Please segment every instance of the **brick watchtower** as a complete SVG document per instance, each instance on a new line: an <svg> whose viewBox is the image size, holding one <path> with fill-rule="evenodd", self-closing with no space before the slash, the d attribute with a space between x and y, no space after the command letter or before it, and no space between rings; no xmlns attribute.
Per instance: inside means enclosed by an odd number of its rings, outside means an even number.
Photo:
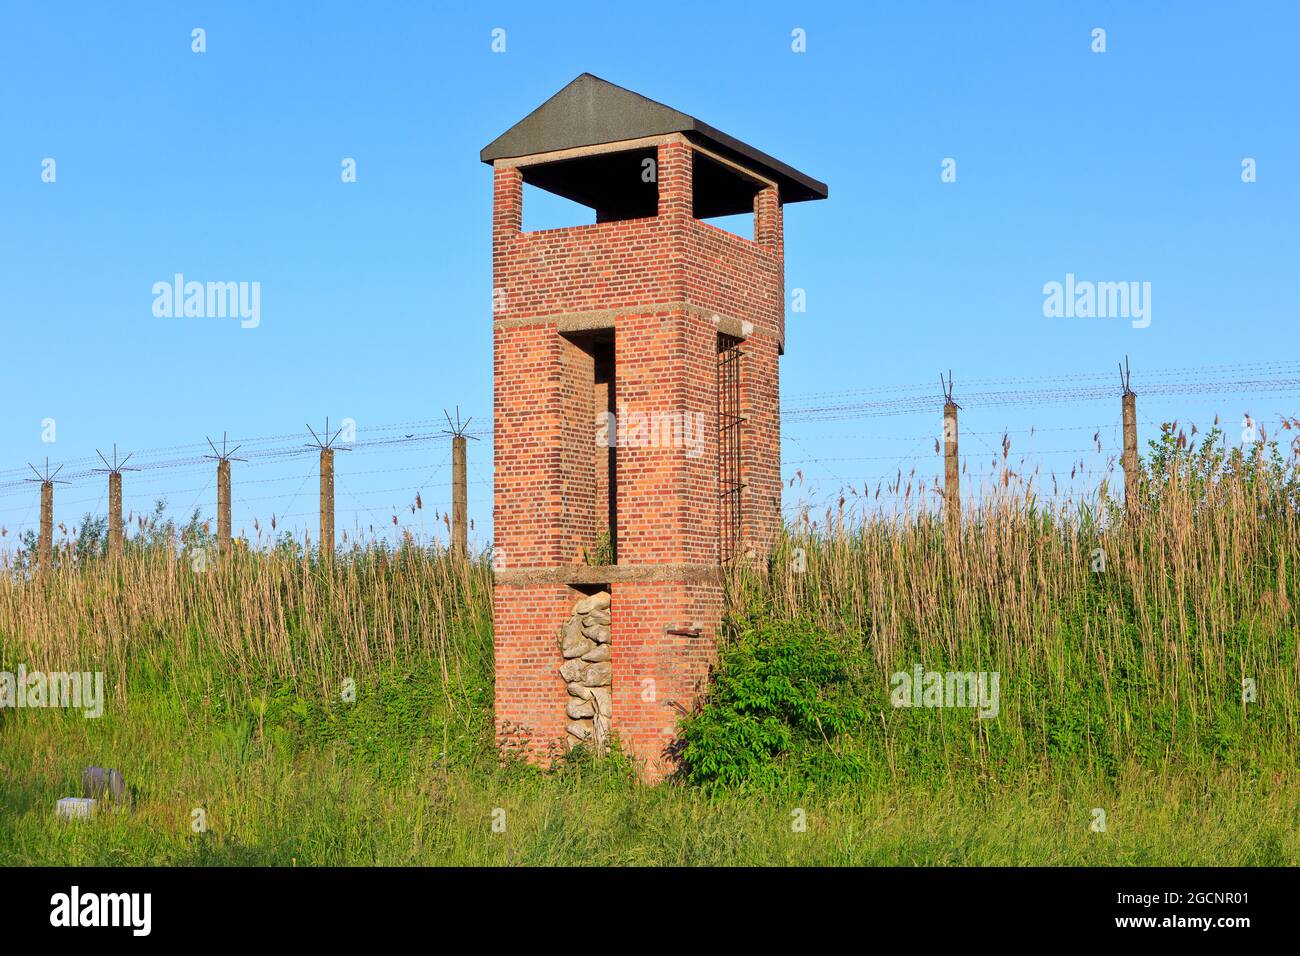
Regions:
<svg viewBox="0 0 1300 956"><path fill-rule="evenodd" d="M496 708L498 739L539 758L578 739L616 737L655 780L672 768L667 753L679 715L692 707L705 685L722 612L721 566L734 559L765 559L780 525L778 362L784 340L782 204L826 197L826 186L683 113L584 73L482 151L481 160L494 166L495 583ZM594 208L595 224L534 232L521 231L524 182ZM753 214L753 239L745 239L701 220L740 213Z"/></svg>

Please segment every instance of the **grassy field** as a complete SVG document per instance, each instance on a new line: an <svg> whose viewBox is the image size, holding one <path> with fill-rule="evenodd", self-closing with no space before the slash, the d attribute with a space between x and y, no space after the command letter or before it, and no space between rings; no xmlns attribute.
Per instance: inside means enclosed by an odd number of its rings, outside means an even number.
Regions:
<svg viewBox="0 0 1300 956"><path fill-rule="evenodd" d="M734 572L728 580L730 623L712 699L683 731L689 760L679 780L642 787L622 756L578 753L550 772L499 760L492 740L491 564L421 548L355 551L325 565L289 547L239 552L229 564L199 574L163 535L136 541L117 563L71 548L39 583L17 571L0 579L0 670L104 670L108 702L101 719L58 710L0 710L0 864L1006 864L1295 864L1300 861L1300 792L1296 772L1300 725L1299 502L1294 461L1186 446L1170 432L1150 449L1141 517L1126 520L1105 496L1050 508L1014 482L970 511L957 531L920 506L889 514L844 510L787 530L768 573ZM890 706L890 675L915 668L999 673L999 714ZM134 810L71 826L53 818L56 798L79 793L80 769L91 764L120 768L133 790Z"/></svg>
<svg viewBox="0 0 1300 956"><path fill-rule="evenodd" d="M294 753L227 721L161 707L95 722L72 718L60 729L25 727L10 740L0 807L0 865L242 864L247 865L707 865L873 864L1294 865L1300 858L1300 793L1290 779L1228 771L1204 778L1173 774L1163 777L1135 769L1114 779L1040 776L995 785L888 788L811 788L799 793L710 793L677 784L641 787L616 763L567 766L551 775L483 763L447 769L415 759L399 771L381 770L348 747L310 747ZM92 753L141 785L134 814L104 816L91 825L58 823L50 811L56 797L74 790L84 755ZM207 811L207 833L192 832L192 811L199 805ZM1106 832L1092 832L1093 807L1106 809Z"/></svg>

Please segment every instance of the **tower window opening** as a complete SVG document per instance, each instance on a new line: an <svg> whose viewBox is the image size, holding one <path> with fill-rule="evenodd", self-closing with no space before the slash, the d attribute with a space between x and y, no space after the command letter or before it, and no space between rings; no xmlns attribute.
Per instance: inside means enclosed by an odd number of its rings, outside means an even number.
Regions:
<svg viewBox="0 0 1300 956"><path fill-rule="evenodd" d="M718 470L719 478L720 527L719 558L721 563L729 563L740 551L743 522L742 510L741 431L744 419L741 413L740 388L743 353L740 339L724 335L718 335L717 378L719 450Z"/></svg>

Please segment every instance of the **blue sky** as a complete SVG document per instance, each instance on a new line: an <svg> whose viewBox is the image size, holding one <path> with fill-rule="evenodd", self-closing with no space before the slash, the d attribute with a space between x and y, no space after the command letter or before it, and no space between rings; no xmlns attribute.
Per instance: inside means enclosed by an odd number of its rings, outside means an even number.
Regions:
<svg viewBox="0 0 1300 956"><path fill-rule="evenodd" d="M36 489L13 485L26 461L81 462L97 448L178 450L139 456L146 465L199 454L204 435L284 436L248 447L297 447L306 422L354 418L363 440L430 432L445 406L491 424L490 173L477 151L581 72L591 72L701 118L830 184L830 200L786 209L787 289L805 289L808 311L790 315L782 388L791 409L823 402L811 393L882 389L828 403L887 400L952 368L959 399L982 382L1116 384L1115 361L1130 355L1144 443L1160 420L1255 416L1265 425L1300 411L1297 390L1141 398L1144 379L1160 370L1275 363L1246 377L1294 374L1275 365L1295 359L1300 206L1295 4L1046 3L523 5L169 3L0 4L0 281L6 296L0 368L0 522L11 534L35 522ZM937 474L938 397L932 412L786 424L787 473L805 476L787 495L788 511L906 466ZM433 440L339 456L338 527L434 526L449 497L446 442ZM986 465L1003 429L1044 468L1066 468L1102 424L1103 460L1117 448L1118 386L1114 400L963 408L963 452ZM236 526L314 527L314 457L287 455L236 466ZM179 272L193 279L261 282L261 324L245 330L235 320L155 318L151 287ZM1070 273L1082 280L1150 282L1152 323L1043 316L1043 286ZM164 492L175 512L215 513L213 469L201 462L127 475L128 510ZM471 448L471 514L479 542L490 537L490 434ZM105 508L101 477L58 488L60 521ZM1198 382L1237 371L1169 373L1166 382ZM357 183L339 181L343 158L356 159ZM191 52L193 28L206 30L206 53ZM1256 160L1257 182L1242 183L1243 158ZM956 159L957 182L940 181L944 159ZM806 53L791 51L793 29L806 30ZM491 52L493 29L505 29L506 52ZM1106 52L1092 52L1094 28L1106 30ZM43 443L43 419L55 419L56 441ZM56 182L42 182L44 159L55 159Z"/></svg>

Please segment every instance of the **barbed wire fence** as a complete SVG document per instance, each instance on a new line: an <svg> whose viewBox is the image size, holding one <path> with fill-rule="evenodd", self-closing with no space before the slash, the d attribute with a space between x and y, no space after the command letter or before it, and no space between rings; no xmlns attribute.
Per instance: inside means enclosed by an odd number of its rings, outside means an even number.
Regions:
<svg viewBox="0 0 1300 956"><path fill-rule="evenodd" d="M791 395L782 403L783 510L789 522L854 503L865 509L906 501L942 500L944 485L944 393L932 382L867 387ZM980 486L1029 481L1045 499L1065 499L1095 491L1102 482L1118 488L1124 426L1114 372L961 380L956 385L963 423L961 472ZM351 522L340 525L344 545L374 541L450 542L452 535L452 446L445 417L428 417L355 428L355 440L340 444L352 453L337 469L337 495ZM1300 361L1271 361L1132 371L1143 447L1169 421L1195 437L1218 425L1235 444L1238 414L1259 436L1278 437L1300 411ZM241 509L237 535L257 547L279 540L287 533L310 540L312 521L322 513L310 507L309 484L320 475L306 431L229 438L240 450L232 501ZM133 471L120 490L127 532L140 531L162 500L182 526L197 512L200 522L215 524L218 473L206 441L130 450ZM74 540L84 515L101 516L109 497L101 458L90 455L58 462L61 484L52 523L64 543ZM30 479L31 467L26 462L0 470L0 561L8 561L27 533L40 528L41 503ZM465 483L479 514L490 514L493 448L490 427L461 432L476 440ZM1035 415L1047 407L1084 409L1083 423L1008 426L1002 414ZM1247 410L1246 398L1255 407L1267 398L1272 407ZM393 480L369 487L381 474ZM863 431L861 422L879 423Z"/></svg>
<svg viewBox="0 0 1300 956"><path fill-rule="evenodd" d="M1158 369L1115 378L1115 373L1092 372L1036 377L958 380L962 420L977 427L962 432L961 472L978 480L973 498L992 487L1029 489L1043 502L1071 500L1119 484L1123 470L1123 393L1130 384L1136 394L1142 448L1169 423L1190 440L1199 440L1217 426L1230 444L1248 444L1294 427L1300 389L1300 361L1272 361ZM782 406L783 465L786 471L784 512L788 521L806 521L817 511L829 516L845 507L887 506L904 502L939 504L943 500L945 439L943 411L948 395L931 382L810 393L789 398ZM1084 424L1042 423L1047 407L1086 409ZM924 431L844 430L844 423L868 420L882 425L916 421ZM1008 413L1026 421L1022 428L1003 424ZM819 454L826 442L836 450ZM1263 398L1273 407L1259 409ZM845 448L865 453L843 454ZM1111 402L1111 413L1100 407Z"/></svg>
<svg viewBox="0 0 1300 956"><path fill-rule="evenodd" d="M340 527L345 545L374 538L396 544L408 536L425 544L448 536L451 524L451 447L443 419L427 418L356 428L356 440L342 445L357 455L337 466L339 507L352 517ZM319 477L318 450L305 444L311 436L304 431L229 438L230 444L240 448L231 495L241 514L235 533L256 547L283 540L285 534L310 542L321 512L307 504L315 495L308 486ZM196 513L205 526L216 527L218 467L205 440L196 443L133 449L131 461L136 470L120 494L127 531L141 532L165 501L165 515L184 527ZM84 516L103 516L107 494L97 457L65 459L59 478L67 481L55 502L54 526L64 544L75 539ZM39 529L40 504L23 474L26 466L0 470L0 561L10 560L21 545L24 533ZM483 497L490 497L491 476L479 466L470 484ZM465 434L482 440L490 449L491 434L482 430ZM374 477L392 477L374 488ZM441 523L448 534L437 533Z"/></svg>

